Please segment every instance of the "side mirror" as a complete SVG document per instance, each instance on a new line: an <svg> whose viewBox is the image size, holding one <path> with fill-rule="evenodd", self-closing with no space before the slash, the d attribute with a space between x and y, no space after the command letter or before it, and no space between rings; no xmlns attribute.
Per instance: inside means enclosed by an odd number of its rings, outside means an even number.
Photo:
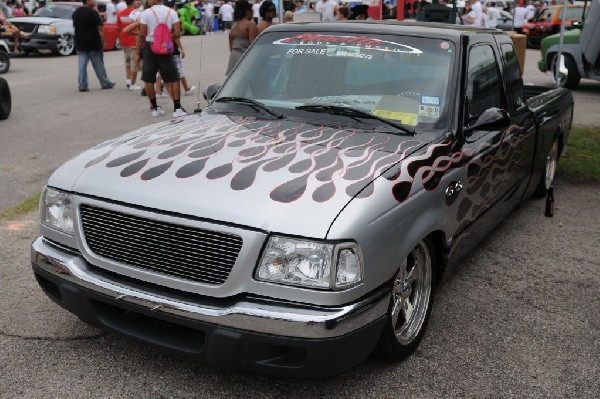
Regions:
<svg viewBox="0 0 600 399"><path fill-rule="evenodd" d="M220 89L222 85L218 83L214 83L210 85L203 91L203 96L206 101L210 102Z"/></svg>
<svg viewBox="0 0 600 399"><path fill-rule="evenodd" d="M497 130L504 129L509 127L511 123L510 117L507 111L497 108L489 108L482 113L472 125L465 127L464 131L467 135L471 133L476 130Z"/></svg>

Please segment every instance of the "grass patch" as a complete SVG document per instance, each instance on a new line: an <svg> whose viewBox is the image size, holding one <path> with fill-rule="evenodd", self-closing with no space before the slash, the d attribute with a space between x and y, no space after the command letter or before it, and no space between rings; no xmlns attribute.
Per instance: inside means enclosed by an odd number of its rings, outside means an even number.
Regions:
<svg viewBox="0 0 600 399"><path fill-rule="evenodd" d="M38 208L41 192L28 198L19 204L7 209L0 212L0 219L13 220L34 210Z"/></svg>
<svg viewBox="0 0 600 399"><path fill-rule="evenodd" d="M558 162L558 172L562 175L566 175L586 179L600 180L600 127L582 128L584 127L573 127L567 145L566 155Z"/></svg>
<svg viewBox="0 0 600 399"><path fill-rule="evenodd" d="M3 171L10 172L14 170L15 168L11 166L6 166L1 168L0 169Z"/></svg>

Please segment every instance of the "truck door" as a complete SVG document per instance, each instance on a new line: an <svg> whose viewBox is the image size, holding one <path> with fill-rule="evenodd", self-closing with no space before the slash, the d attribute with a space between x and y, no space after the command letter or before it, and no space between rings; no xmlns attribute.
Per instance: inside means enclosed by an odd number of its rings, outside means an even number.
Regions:
<svg viewBox="0 0 600 399"><path fill-rule="evenodd" d="M479 242L520 200L523 186L521 171L523 161L530 159L530 155L523 152L519 141L522 130L516 123L511 120L512 124L507 128L466 129L462 135L462 152L471 158L466 166L467 177L462 189L452 207L456 207L458 227L453 253L459 257ZM488 41L473 43L467 48L465 86L463 90L465 101L465 128L473 124L484 111L494 107L508 111L509 107L501 73L500 56Z"/></svg>

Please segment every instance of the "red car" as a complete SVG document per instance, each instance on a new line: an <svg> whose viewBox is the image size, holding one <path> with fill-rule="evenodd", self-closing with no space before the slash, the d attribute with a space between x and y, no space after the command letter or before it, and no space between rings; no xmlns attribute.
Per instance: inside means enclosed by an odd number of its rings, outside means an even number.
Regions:
<svg viewBox="0 0 600 399"><path fill-rule="evenodd" d="M33 50L51 50L53 53L66 56L75 53L74 33L74 29L72 21L72 15L75 9L83 5L81 2L52 2L41 8L32 16L28 17L22 17L10 18L9 21L15 25L22 31L31 34L30 40L21 40L19 44L22 51L27 53ZM111 50L119 48L117 29L116 24L104 24L104 32L106 36L106 41L105 50Z"/></svg>
<svg viewBox="0 0 600 399"><path fill-rule="evenodd" d="M527 44L530 47L539 47L543 38L550 35L560 32L561 23L563 14L563 5L554 5L549 7L541 12L533 19L523 27L523 32L528 35ZM572 21L581 21L584 9L583 5L568 5L566 12L566 27L571 27ZM590 9L587 6L586 12Z"/></svg>

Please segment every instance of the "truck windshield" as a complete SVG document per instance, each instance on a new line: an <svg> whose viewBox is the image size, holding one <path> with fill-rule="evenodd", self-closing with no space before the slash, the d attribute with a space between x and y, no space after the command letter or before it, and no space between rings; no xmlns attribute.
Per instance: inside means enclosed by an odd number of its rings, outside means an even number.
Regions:
<svg viewBox="0 0 600 399"><path fill-rule="evenodd" d="M388 35L364 35L353 33L319 33L271 32L262 35L238 65L220 92L218 97L239 97L252 99L285 113L289 110L305 109L320 105L353 108L408 126L418 126L422 128L435 128L446 124L450 99L449 84L455 51L454 43L446 40Z"/></svg>

